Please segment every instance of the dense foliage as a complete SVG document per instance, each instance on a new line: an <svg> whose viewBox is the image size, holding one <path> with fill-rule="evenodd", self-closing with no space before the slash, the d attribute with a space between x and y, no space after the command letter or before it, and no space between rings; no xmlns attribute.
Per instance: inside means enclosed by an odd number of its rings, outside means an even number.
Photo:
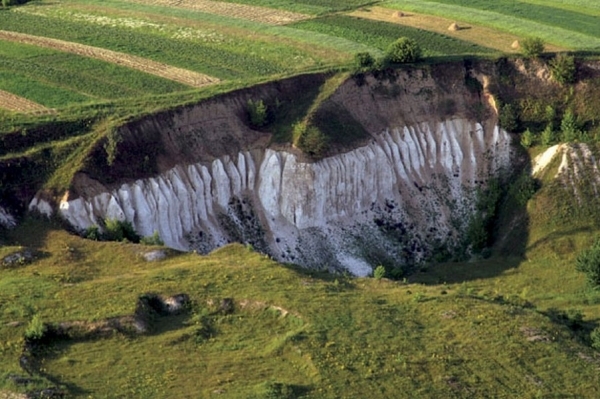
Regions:
<svg viewBox="0 0 600 399"><path fill-rule="evenodd" d="M386 58L389 62L398 64L405 63L412 63L418 61L422 58L422 51L419 45L415 40L404 37L398 39L389 46L386 53Z"/></svg>

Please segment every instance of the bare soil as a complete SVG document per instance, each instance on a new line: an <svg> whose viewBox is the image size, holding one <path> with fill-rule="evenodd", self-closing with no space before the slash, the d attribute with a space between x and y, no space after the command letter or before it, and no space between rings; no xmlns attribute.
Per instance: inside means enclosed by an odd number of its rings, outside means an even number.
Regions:
<svg viewBox="0 0 600 399"><path fill-rule="evenodd" d="M42 105L5 91L0 90L0 108L6 109L12 111L27 113L30 112L52 112L52 110L47 108Z"/></svg>
<svg viewBox="0 0 600 399"><path fill-rule="evenodd" d="M134 2L146 4L184 8L219 15L255 21L275 25L282 25L310 18L310 16L304 14L264 7L224 2L204 0L131 0Z"/></svg>
<svg viewBox="0 0 600 399"><path fill-rule="evenodd" d="M96 47L70 42L20 33L7 31L0 31L0 39L43 47L71 53L112 63L178 82L187 85L194 87L201 87L218 82L219 79L203 74L154 61L145 58Z"/></svg>

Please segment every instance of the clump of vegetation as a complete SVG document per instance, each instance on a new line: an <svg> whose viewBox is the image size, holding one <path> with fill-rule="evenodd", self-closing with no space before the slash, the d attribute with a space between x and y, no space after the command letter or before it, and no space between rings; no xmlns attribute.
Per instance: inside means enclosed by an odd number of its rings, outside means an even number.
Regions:
<svg viewBox="0 0 600 399"><path fill-rule="evenodd" d="M151 245L160 246L164 245L164 243L160 237L158 231L154 231L153 235L145 237L140 238L140 243L146 245Z"/></svg>
<svg viewBox="0 0 600 399"><path fill-rule="evenodd" d="M541 133L540 136L541 144L546 146L554 144L554 143L556 139L555 134L553 128L553 126L550 122L546 127Z"/></svg>
<svg viewBox="0 0 600 399"><path fill-rule="evenodd" d="M39 340L43 337L46 332L47 328L45 324L42 320L39 314L34 315L27 328L24 335L26 339L31 340Z"/></svg>
<svg viewBox="0 0 600 399"><path fill-rule="evenodd" d="M299 123L294 126L294 130L293 134L295 139L296 146L306 154L317 157L323 155L327 148L328 148L329 140L327 136L321 132L321 130L314 126L308 125L305 123Z"/></svg>
<svg viewBox="0 0 600 399"><path fill-rule="evenodd" d="M94 225L89 227L84 231L83 236L86 238L97 241L127 241L135 243L139 243L141 239L130 222L124 220L112 219L106 219L104 222L104 228L102 231L99 226ZM144 238L149 242L153 242L149 245L161 245L162 241L156 231L155 235Z"/></svg>
<svg viewBox="0 0 600 399"><path fill-rule="evenodd" d="M542 39L538 37L532 37L530 38L526 38L521 42L521 46L523 53L526 57L531 58L539 57L543 53L545 49L545 45Z"/></svg>
<svg viewBox="0 0 600 399"><path fill-rule="evenodd" d="M354 67L355 71L360 72L365 72L374 69L376 64L376 60L371 53L367 52L362 52L355 54L354 61Z"/></svg>
<svg viewBox="0 0 600 399"><path fill-rule="evenodd" d="M575 115L571 109L568 109L563 116L561 123L561 141L566 142L572 142L582 138L583 133L580 129L579 124Z"/></svg>
<svg viewBox="0 0 600 399"><path fill-rule="evenodd" d="M588 281L592 286L596 287L600 286L600 239L596 239L593 245L589 248L582 251L576 259L576 269L581 272L585 273Z"/></svg>
<svg viewBox="0 0 600 399"><path fill-rule="evenodd" d="M600 327L596 327L590 334L590 343L592 347L593 348L599 351L600 351Z"/></svg>
<svg viewBox="0 0 600 399"><path fill-rule="evenodd" d="M558 83L562 85L573 83L575 82L576 72L576 68L575 59L573 56L565 54L557 54L549 63L551 75L554 80Z"/></svg>
<svg viewBox="0 0 600 399"><path fill-rule="evenodd" d="M530 129L526 129L526 130L521 136L520 142L523 147L527 148L531 147L534 143L534 139L535 139L534 135L531 131Z"/></svg>
<svg viewBox="0 0 600 399"><path fill-rule="evenodd" d="M105 236L107 240L112 241L122 241L126 240L131 242L138 243L140 239L139 235L135 231L131 223L127 221L114 219L106 219L105 222Z"/></svg>
<svg viewBox="0 0 600 399"><path fill-rule="evenodd" d="M386 270L384 266L382 265L380 265L376 267L373 272L373 277L378 280L379 280L385 277L386 274Z"/></svg>
<svg viewBox="0 0 600 399"><path fill-rule="evenodd" d="M466 236L468 244L473 252L478 254L491 243L493 228L502 195L502 186L498 179L491 179L488 183L486 189L479 191L477 195L477 202L475 213L472 217L467 227Z"/></svg>
<svg viewBox="0 0 600 399"><path fill-rule="evenodd" d="M257 128L265 126L268 122L268 107L264 104L263 100L254 101L250 98L247 103L247 108L248 116L250 123L251 127Z"/></svg>
<svg viewBox="0 0 600 399"><path fill-rule="evenodd" d="M290 399L296 397L293 387L287 384L282 383L278 382L272 382L268 381L270 382L266 382L259 387L260 395L259 393L261 399Z"/></svg>
<svg viewBox="0 0 600 399"><path fill-rule="evenodd" d="M499 104L499 120L498 122L500 126L507 131L512 132L516 131L518 129L519 125L517 111L514 105L509 103L504 104Z"/></svg>
<svg viewBox="0 0 600 399"><path fill-rule="evenodd" d="M386 54L386 58L389 62L398 64L407 63L411 63L419 61L422 57L422 50L418 43L414 40L406 37L401 37L391 44L388 48Z"/></svg>

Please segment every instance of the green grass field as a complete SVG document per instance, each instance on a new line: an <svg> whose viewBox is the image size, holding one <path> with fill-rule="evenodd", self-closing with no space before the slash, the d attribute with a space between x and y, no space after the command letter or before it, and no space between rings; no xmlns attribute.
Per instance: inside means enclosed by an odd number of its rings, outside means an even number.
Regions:
<svg viewBox="0 0 600 399"><path fill-rule="evenodd" d="M0 399L4 390L21 392L55 383L75 398L258 398L600 398L600 355L590 347L590 331L600 325L600 291L587 285L583 274L575 270L575 257L600 234L600 201L588 186L581 203L552 179L558 168L557 160L540 179L541 187L523 209L503 208L491 259L474 258L471 262L426 264L399 281L318 273L279 263L241 244L228 245L204 256L167 250L167 259L146 263L141 254L157 248L124 242L96 242L68 233L60 222L28 216L12 231L0 229L0 259L26 247L35 253L33 262L0 267ZM0 198L31 198L39 188L61 196L95 144L123 122L281 77L312 71L343 70L320 86L308 87L292 102L283 104L270 132L278 146L294 142L292 122L310 122L331 134L336 146L364 139L364 129L351 115L319 113L319 108L345 80L355 52L369 51L378 57L399 35L415 38L424 47L427 62L474 56L494 57L499 52L442 34L348 16L343 12L370 6L361 0L238 0L234 2L306 13L315 18L283 26L201 12L115 0L40 1L0 11L0 29L56 38L132 54L223 79L220 84L196 89L115 64L36 46L0 41L0 89L59 110L56 114L34 115L0 111ZM376 3L389 9L438 15L504 30L525 37L534 33L549 42L574 50L600 51L600 6L595 0L539 0L486 2L482 0L390 1ZM24 374L19 364L27 328L35 316L48 323L77 322L87 325L133 314L139 295L151 292L163 295L188 294L192 301L187 313L158 319L150 333L139 335L114 332L106 336L57 341L46 349L40 366L43 373L26 386L11 382L10 374ZM560 113L572 106L586 124L597 129L596 82L589 80L576 89L563 88L558 98L530 100L540 110L551 104ZM232 298L235 305L232 313L217 310L223 298ZM521 122L536 127L537 120L525 120ZM344 132L336 131L336 124L348 127ZM544 149L535 147L529 156Z"/></svg>
<svg viewBox="0 0 600 399"><path fill-rule="evenodd" d="M387 7L457 19L471 23L487 26L503 30L526 37L537 36L551 43L578 50L597 51L600 47L600 39L597 34L598 30L597 17L592 14L586 14L583 9L579 12L575 12L527 3L506 1L492 3L481 1L469 2L460 0L428 1L407 0L399 1L392 0L381 4Z"/></svg>
<svg viewBox="0 0 600 399"><path fill-rule="evenodd" d="M310 31L314 31L334 36L342 37L357 42L385 51L398 37L408 37L417 41L422 46L425 56L440 56L486 54L494 53L493 50L447 36L431 32L391 23L368 20L338 15L334 15L295 23L291 26Z"/></svg>
<svg viewBox="0 0 600 399"><path fill-rule="evenodd" d="M190 89L186 86L164 79L159 78L121 66L89 58L33 46L2 41L0 45L0 72L4 78L0 84L0 88L22 96L49 107L57 107L96 100L126 98L130 97L170 93Z"/></svg>

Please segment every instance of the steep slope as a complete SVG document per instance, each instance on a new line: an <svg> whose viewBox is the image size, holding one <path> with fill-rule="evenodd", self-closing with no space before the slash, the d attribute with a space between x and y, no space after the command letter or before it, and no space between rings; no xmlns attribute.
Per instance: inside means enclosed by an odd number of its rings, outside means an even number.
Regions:
<svg viewBox="0 0 600 399"><path fill-rule="evenodd" d="M319 106L325 115L313 123L331 138L329 148L320 159L309 158L291 146L274 142L267 129L261 132L250 128L246 113L247 99L263 99L267 104L282 103L294 108L294 94L306 87L325 84L326 76L305 76L223 96L195 106L133 122L121 128L98 148L87 168L77 175L70 191L59 204L60 214L80 231L109 219L128 220L144 237L157 231L167 245L179 249L206 252L232 241L246 242L280 260L315 268L344 269L356 275L367 275L377 263L392 267L410 265L430 257L434 248L459 248L462 238L475 206L477 189L489 179L509 170L514 156L509 134L496 126L494 113L485 106L479 92L469 87L465 66L455 64L396 72L390 75L347 80ZM331 108L349 117L337 126L322 124ZM357 126L366 133L363 137L344 143L343 132ZM30 206L48 214L48 204L39 196ZM331 130L338 130L334 141Z"/></svg>

